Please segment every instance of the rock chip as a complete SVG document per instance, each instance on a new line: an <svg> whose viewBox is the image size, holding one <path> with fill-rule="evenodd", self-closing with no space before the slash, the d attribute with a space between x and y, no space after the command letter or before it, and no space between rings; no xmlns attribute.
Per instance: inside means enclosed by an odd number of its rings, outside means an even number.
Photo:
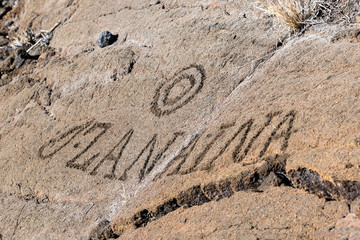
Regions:
<svg viewBox="0 0 360 240"><path fill-rule="evenodd" d="M355 214L359 219L360 217L360 197L358 197L351 203L350 207L351 213Z"/></svg>
<svg viewBox="0 0 360 240"><path fill-rule="evenodd" d="M15 68L19 68L23 65L26 60L30 58L29 54L24 50L20 50L16 52L16 55L14 65Z"/></svg>
<svg viewBox="0 0 360 240"><path fill-rule="evenodd" d="M99 35L97 43L100 48L103 48L112 44L117 41L118 35L114 35L110 32L108 31L104 31Z"/></svg>
<svg viewBox="0 0 360 240"><path fill-rule="evenodd" d="M11 21L6 22L5 26L9 27L14 24L14 21L10 20Z"/></svg>

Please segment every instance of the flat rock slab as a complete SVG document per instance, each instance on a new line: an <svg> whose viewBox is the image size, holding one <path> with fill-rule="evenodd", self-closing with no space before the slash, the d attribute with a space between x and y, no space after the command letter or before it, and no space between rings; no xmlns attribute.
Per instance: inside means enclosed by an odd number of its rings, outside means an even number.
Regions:
<svg viewBox="0 0 360 240"><path fill-rule="evenodd" d="M55 50L54 54L40 57L37 63L27 67L10 82L0 88L0 178L0 222L7 224L0 231L5 239L20 236L42 238L51 232L51 238L92 239L121 237L125 239L180 238L256 238L306 238L323 227L333 224L349 212L345 205L360 195L360 182L358 153L359 139L359 60L360 42L333 36L329 33L310 34L287 41L283 47L275 47L278 34L272 20L251 8L253 4L183 2L161 1L149 4L139 1L106 2L100 7L90 1L68 2L58 1L60 12L56 16L65 19L56 30L51 45ZM192 236L176 229L177 214L203 225L213 221L207 216L200 218L209 208L218 217L226 211L239 211L246 206L249 213L236 216L236 230L221 230L231 226L216 220L203 232L182 225ZM96 47L96 38L106 23L106 28L118 36L118 41L105 48ZM263 192L254 194L271 172L281 179L282 188L271 187ZM44 18L33 17L33 24L51 25L53 10L40 2ZM280 220L273 209L280 206L288 210L286 221ZM258 217L260 198L272 207L264 208L266 219ZM22 25L29 17L30 5L26 2L20 16ZM301 215L300 227L286 226ZM168 221L171 232L157 230ZM252 221L253 225L240 225L245 219ZM324 208L330 209L325 218L321 215ZM306 225L310 218L315 220L311 226ZM337 200L333 204L324 200Z"/></svg>

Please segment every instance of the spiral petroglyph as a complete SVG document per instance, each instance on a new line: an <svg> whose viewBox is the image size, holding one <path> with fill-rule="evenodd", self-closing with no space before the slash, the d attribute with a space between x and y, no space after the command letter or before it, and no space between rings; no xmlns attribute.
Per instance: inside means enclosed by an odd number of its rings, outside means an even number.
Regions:
<svg viewBox="0 0 360 240"><path fill-rule="evenodd" d="M178 73L174 76L172 80L164 82L156 89L152 104L151 105L151 112L158 117L169 115L173 113L187 104L200 92L203 87L206 77L204 68L199 65L192 65L188 67L183 69Z"/></svg>

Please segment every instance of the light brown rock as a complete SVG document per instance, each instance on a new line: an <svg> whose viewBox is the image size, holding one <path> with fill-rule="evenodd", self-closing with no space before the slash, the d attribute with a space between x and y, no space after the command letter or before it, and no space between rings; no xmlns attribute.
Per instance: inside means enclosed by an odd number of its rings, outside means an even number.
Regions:
<svg viewBox="0 0 360 240"><path fill-rule="evenodd" d="M287 32L279 34L272 19L265 15L251 2L227 1L102 1L36 1L22 2L16 10L20 29L38 27L47 30L60 21L48 48L44 47L39 58L9 72L0 88L0 233L3 239L87 239L91 238L152 239L305 239L329 233L327 228L349 213L347 205L360 195L359 154L359 109L360 43L354 40L354 34L340 34L347 27L327 26L320 32L306 32L303 36L289 37ZM102 50L96 46L96 38L104 29L119 35L118 41ZM278 37L284 39L283 46L276 47ZM351 221L357 223L352 214Z"/></svg>

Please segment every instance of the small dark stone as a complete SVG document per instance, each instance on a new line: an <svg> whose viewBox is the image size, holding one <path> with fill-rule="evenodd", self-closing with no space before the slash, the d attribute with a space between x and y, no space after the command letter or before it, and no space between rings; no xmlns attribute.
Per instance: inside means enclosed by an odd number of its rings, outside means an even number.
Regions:
<svg viewBox="0 0 360 240"><path fill-rule="evenodd" d="M98 39L97 43L100 48L103 48L107 46L112 44L117 41L118 37L118 35L114 35L110 32L108 31L104 31L104 32L100 34Z"/></svg>
<svg viewBox="0 0 360 240"><path fill-rule="evenodd" d="M19 50L16 55L14 64L15 68L19 68L24 64L25 60L29 58L29 55L25 52L27 51L21 50Z"/></svg>
<svg viewBox="0 0 360 240"><path fill-rule="evenodd" d="M5 25L8 27L14 24L14 21L10 20L12 21L8 21Z"/></svg>

